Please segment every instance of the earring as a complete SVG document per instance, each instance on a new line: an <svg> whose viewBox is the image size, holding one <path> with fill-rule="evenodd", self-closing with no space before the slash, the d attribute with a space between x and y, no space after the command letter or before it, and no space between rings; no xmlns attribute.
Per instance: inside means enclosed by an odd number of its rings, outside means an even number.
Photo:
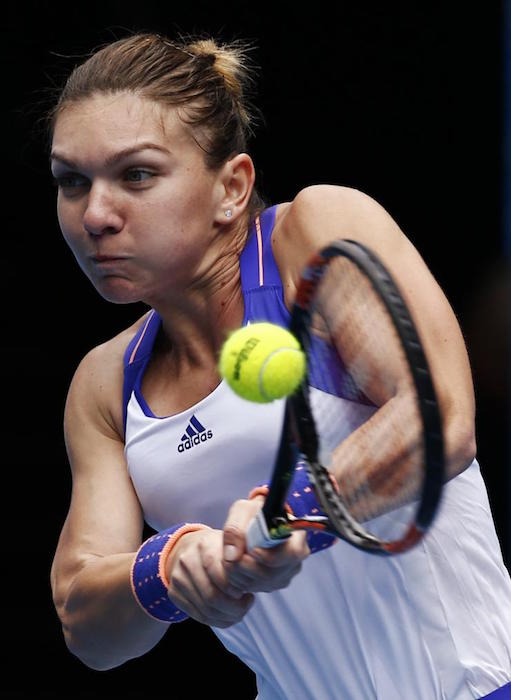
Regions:
<svg viewBox="0 0 511 700"><path fill-rule="evenodd" d="M231 218L233 213L231 209L227 209L225 212L225 215L227 218Z"/></svg>

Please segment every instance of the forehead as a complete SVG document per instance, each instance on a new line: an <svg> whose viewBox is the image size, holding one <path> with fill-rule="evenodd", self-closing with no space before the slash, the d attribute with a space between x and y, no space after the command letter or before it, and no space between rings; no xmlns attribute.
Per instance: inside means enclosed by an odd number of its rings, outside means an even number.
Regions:
<svg viewBox="0 0 511 700"><path fill-rule="evenodd" d="M113 151L134 145L138 142L151 141L173 149L193 143L188 130L179 117L177 109L160 104L132 93L119 93L115 94L95 94L82 100L65 105L55 121L52 144L56 150L79 151L85 148L103 150L107 147Z"/></svg>

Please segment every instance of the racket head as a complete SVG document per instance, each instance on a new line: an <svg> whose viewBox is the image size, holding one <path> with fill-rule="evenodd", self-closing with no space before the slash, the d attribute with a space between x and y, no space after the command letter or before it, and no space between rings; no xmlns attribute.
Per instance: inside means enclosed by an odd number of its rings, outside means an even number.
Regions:
<svg viewBox="0 0 511 700"><path fill-rule="evenodd" d="M250 527L249 546L272 546L295 529L323 529L368 552L387 555L406 551L419 542L429 528L438 509L444 478L444 452L441 415L427 360L412 317L395 281L383 264L371 250L356 241L339 240L324 248L309 261L299 282L289 328L298 339L307 356L307 374L298 391L287 400L280 446L267 498L257 522ZM319 518L294 520L285 509L286 494L298 459L304 460L319 503L325 514ZM338 489L331 480L332 471L337 476Z"/></svg>
<svg viewBox="0 0 511 700"><path fill-rule="evenodd" d="M444 480L444 452L441 414L426 356L412 317L396 283L386 268L373 252L358 242L344 240L334 242L314 256L304 271L298 287L290 326L309 358L307 376L298 393L289 399L299 449L305 458L317 497L328 518L325 528L356 546L375 553L392 554L408 550L423 537L437 512ZM330 470L336 473L340 493L331 485Z"/></svg>

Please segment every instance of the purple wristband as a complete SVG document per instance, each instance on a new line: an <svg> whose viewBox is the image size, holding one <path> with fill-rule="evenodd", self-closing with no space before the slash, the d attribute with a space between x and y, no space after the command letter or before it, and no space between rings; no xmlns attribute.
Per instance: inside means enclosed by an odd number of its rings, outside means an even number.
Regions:
<svg viewBox="0 0 511 700"><path fill-rule="evenodd" d="M208 527L198 523L191 524L180 523L156 534L144 542L136 553L131 570L131 584L133 593L141 608L153 618L166 623L173 623L185 620L188 616L171 601L168 595L168 582L165 571L165 566L170 553L180 537L187 533Z"/></svg>
<svg viewBox="0 0 511 700"><path fill-rule="evenodd" d="M324 515L324 514L316 498L313 487L309 479L306 467L303 462L298 462L294 472L287 496L286 505L294 516L301 517L308 515ZM334 536L325 532L309 530L307 533L307 543L312 554L332 546L338 539ZM248 498L253 498L258 495L266 495L268 492L268 483L254 488Z"/></svg>
<svg viewBox="0 0 511 700"><path fill-rule="evenodd" d="M299 517L307 515L325 515L318 502L312 485L309 479L306 467L304 463L298 461L291 483L287 497L287 504L290 508L294 516ZM331 546L337 541L337 537L325 532L309 530L307 533L307 542L311 553L315 553Z"/></svg>

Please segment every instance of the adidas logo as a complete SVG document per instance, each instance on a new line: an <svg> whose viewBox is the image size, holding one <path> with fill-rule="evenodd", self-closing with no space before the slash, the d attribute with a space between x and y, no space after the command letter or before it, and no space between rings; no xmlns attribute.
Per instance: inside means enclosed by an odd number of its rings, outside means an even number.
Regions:
<svg viewBox="0 0 511 700"><path fill-rule="evenodd" d="M193 414L185 431L182 437L177 449L181 453L192 448L202 442L205 442L213 437L213 434L211 430L207 430Z"/></svg>

